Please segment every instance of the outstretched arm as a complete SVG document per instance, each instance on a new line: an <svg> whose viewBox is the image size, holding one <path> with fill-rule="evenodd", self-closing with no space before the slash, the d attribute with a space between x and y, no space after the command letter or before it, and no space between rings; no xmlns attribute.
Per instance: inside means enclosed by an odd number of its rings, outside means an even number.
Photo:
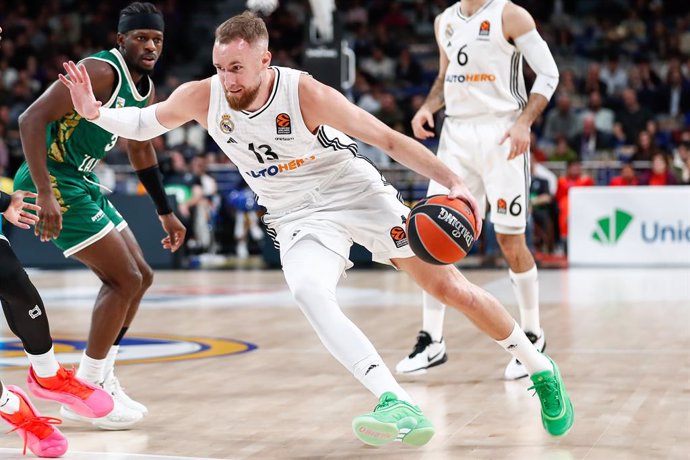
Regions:
<svg viewBox="0 0 690 460"><path fill-rule="evenodd" d="M94 97L89 76L84 67L70 61L64 65L68 78L63 75L59 76L61 82L69 89L75 110L84 118L112 133L131 140L142 141L154 138L182 125L188 121L195 120L205 126L205 108L208 103L210 87L207 81L196 81L183 84L174 91L166 101L148 106L142 109L131 107L112 109L101 108L101 103Z"/></svg>

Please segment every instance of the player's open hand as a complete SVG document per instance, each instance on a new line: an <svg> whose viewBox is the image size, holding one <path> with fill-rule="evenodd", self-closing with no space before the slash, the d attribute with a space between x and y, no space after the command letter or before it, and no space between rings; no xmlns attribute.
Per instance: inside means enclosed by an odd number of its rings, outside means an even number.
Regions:
<svg viewBox="0 0 690 460"><path fill-rule="evenodd" d="M411 124L415 137L422 140L435 136L434 132L427 129L423 126L426 124L433 129L434 127L434 117L432 112L424 106L422 106L413 117Z"/></svg>
<svg viewBox="0 0 690 460"><path fill-rule="evenodd" d="M163 228L167 235L161 242L164 248L168 249L172 252L176 252L181 246L184 243L186 234L186 228L173 212L163 215L159 215L159 219Z"/></svg>
<svg viewBox="0 0 690 460"><path fill-rule="evenodd" d="M516 121L500 140L499 145L502 145L510 137L511 148L509 153L508 160L511 160L529 151L530 143L530 130L528 125Z"/></svg>
<svg viewBox="0 0 690 460"><path fill-rule="evenodd" d="M483 221L482 217L480 214L478 203L465 184L461 182L458 182L451 187L448 193L448 197L452 199L462 199L467 202L472 210L474 216L477 233L474 237L478 237L481 233Z"/></svg>
<svg viewBox="0 0 690 460"><path fill-rule="evenodd" d="M35 225L39 221L39 217L34 213L26 212L29 210L36 212L41 208L37 205L24 201L25 198L36 198L38 194L19 190L12 193L9 206L3 214L6 220L16 226L23 229L29 229L31 225Z"/></svg>
<svg viewBox="0 0 690 460"><path fill-rule="evenodd" d="M49 241L58 237L62 229L62 211L61 207L53 193L41 193L36 199L36 203L40 209L38 212L39 224L35 226L34 231L35 235L40 237L41 242Z"/></svg>
<svg viewBox="0 0 690 460"><path fill-rule="evenodd" d="M69 89L73 104L75 109L79 115L88 120L93 120L99 117L99 109L102 103L96 99L93 93L92 87L87 70L83 64L77 66L72 60L63 64L69 78L62 74L58 75L59 80Z"/></svg>

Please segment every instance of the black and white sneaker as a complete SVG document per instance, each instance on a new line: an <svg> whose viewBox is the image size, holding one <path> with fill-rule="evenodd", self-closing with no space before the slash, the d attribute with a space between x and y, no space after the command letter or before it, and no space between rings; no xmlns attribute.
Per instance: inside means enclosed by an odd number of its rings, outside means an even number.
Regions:
<svg viewBox="0 0 690 460"><path fill-rule="evenodd" d="M517 359L513 357L505 369L504 376L506 380L516 380L528 376L528 372L522 363ZM530 332L526 332L526 334L532 344L536 347L539 352L543 352L546 346L544 330L542 329L539 336L536 335Z"/></svg>
<svg viewBox="0 0 690 460"><path fill-rule="evenodd" d="M396 365L396 372L399 374L416 375L426 373L428 368L440 365L447 361L446 346L443 338L437 342L432 340L431 336L425 331L420 331L417 337L417 342L411 354L406 357Z"/></svg>

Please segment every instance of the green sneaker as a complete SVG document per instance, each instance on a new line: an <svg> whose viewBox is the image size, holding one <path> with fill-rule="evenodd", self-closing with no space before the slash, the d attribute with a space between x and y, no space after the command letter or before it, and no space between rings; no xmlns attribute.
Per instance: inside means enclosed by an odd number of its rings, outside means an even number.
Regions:
<svg viewBox="0 0 690 460"><path fill-rule="evenodd" d="M528 389L534 389L539 397L541 405L541 416L543 425L547 432L553 436L563 436L569 431L573 424L574 420L574 412L572 404L566 390L557 365L549 356L543 355L547 357L553 366L553 371L545 371L531 375L530 378L534 385Z"/></svg>
<svg viewBox="0 0 690 460"><path fill-rule="evenodd" d="M391 392L385 392L381 397L373 412L359 416L354 418L352 425L355 435L363 442L370 445L378 446L383 445L398 439L407 444L415 446L421 446L427 443L435 433L433 426L429 420L425 417L418 406L414 406L404 401L398 400L395 394Z"/></svg>

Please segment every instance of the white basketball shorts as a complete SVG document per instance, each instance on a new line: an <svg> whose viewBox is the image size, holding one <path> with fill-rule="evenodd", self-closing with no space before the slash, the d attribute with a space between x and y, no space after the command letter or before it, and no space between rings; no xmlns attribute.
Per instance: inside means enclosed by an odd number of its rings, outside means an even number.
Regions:
<svg viewBox="0 0 690 460"><path fill-rule="evenodd" d="M525 232L527 218L527 207L530 179L529 152L509 161L510 139L506 140L503 145L499 145L502 136L513 125L514 119L497 119L475 122L449 117L444 120L437 157L462 178L479 205L482 217L486 212L486 202L488 201L491 211L490 219L498 233L509 234L520 234ZM428 190L428 195L447 193L448 189L431 180Z"/></svg>
<svg viewBox="0 0 690 460"><path fill-rule="evenodd" d="M370 251L374 262L390 264L390 258L406 258L415 256L409 246L404 223L410 211L398 198L398 191L386 182L382 175L370 161L362 157L355 157L333 178L307 195L302 204L281 214L269 211L264 217L269 233L279 245L281 260L294 244L302 238L309 236L318 240L325 246L343 257L347 262L346 268L350 268L349 253L352 243L356 242Z"/></svg>

